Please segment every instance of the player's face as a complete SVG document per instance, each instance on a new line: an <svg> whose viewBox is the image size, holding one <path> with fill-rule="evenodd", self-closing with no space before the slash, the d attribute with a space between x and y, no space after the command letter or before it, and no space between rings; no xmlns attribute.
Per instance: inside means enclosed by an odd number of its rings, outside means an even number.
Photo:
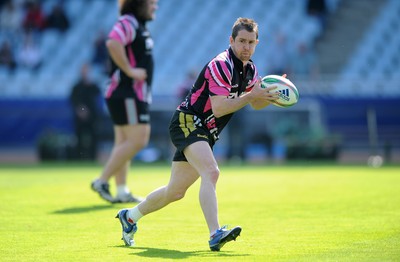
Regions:
<svg viewBox="0 0 400 262"><path fill-rule="evenodd" d="M144 18L147 20L154 20L155 18L155 12L158 8L158 0L147 0L144 9Z"/></svg>
<svg viewBox="0 0 400 262"><path fill-rule="evenodd" d="M256 45L258 44L258 40L255 32L248 32L247 30L243 29L238 32L238 34L234 40L231 35L230 40L230 45L234 53L242 62L246 62L250 60L251 57L255 51Z"/></svg>

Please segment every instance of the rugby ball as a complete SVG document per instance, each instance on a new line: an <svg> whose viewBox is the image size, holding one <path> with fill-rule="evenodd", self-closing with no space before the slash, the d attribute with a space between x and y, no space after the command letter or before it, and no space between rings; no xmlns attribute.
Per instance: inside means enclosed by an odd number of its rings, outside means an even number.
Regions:
<svg viewBox="0 0 400 262"><path fill-rule="evenodd" d="M268 75L262 78L261 87L266 88L267 88L273 85L278 87L270 92L279 92L279 98L275 101L271 104L273 104L279 107L289 107L294 105L298 102L299 96L298 90L297 89L295 85L288 79L278 75Z"/></svg>

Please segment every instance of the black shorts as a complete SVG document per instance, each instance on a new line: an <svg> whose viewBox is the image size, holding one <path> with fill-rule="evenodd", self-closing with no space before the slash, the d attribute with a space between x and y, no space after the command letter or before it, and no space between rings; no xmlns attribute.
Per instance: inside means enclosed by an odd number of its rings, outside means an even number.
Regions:
<svg viewBox="0 0 400 262"><path fill-rule="evenodd" d="M109 112L112 120L115 125L126 125L145 124L150 123L150 119L149 104L145 102L139 101L133 97L131 98L107 98L106 101Z"/></svg>
<svg viewBox="0 0 400 262"><path fill-rule="evenodd" d="M194 115L184 113L180 111L176 110L174 114L171 119L169 127L170 137L172 142L177 149L173 158L173 161L188 161L184 155L183 150L189 145L194 143L198 141L207 141L212 149L215 142L212 136L209 131L201 122L201 120Z"/></svg>

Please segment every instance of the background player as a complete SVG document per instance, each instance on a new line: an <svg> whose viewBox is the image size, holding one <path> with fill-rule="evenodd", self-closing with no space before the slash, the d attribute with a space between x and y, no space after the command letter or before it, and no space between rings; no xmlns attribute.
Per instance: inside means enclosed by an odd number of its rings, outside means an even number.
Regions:
<svg viewBox="0 0 400 262"><path fill-rule="evenodd" d="M119 1L121 14L110 33L106 44L112 61L111 70L111 80L106 92L106 100L108 109L114 125L114 147L100 177L92 182L92 189L97 192L104 199L110 202L139 202L141 199L132 195L127 185L127 175L131 160L140 150L148 144L150 133L150 119L149 106L151 102L151 87L153 72L153 58L152 54L153 42L149 32L146 27L146 22L154 19L158 0L127 0ZM117 188L117 194L115 198L110 194L108 181L114 175Z"/></svg>

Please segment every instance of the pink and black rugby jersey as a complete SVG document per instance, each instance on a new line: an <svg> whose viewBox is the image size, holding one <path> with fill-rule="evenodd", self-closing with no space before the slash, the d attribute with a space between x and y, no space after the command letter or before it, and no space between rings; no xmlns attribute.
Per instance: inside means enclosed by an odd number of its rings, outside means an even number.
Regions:
<svg viewBox="0 0 400 262"><path fill-rule="evenodd" d="M235 56L231 48L229 48L215 57L204 67L186 98L176 109L186 113L195 115L200 118L213 135L216 141L220 133L229 121L233 114L229 114L217 119L213 114L211 106L210 96L221 95L231 98L239 97L243 92L249 92L258 79L258 72L256 67L251 60L244 69L243 62Z"/></svg>
<svg viewBox="0 0 400 262"><path fill-rule="evenodd" d="M106 98L113 98L136 97L138 100L151 103L151 86L153 74L153 69L154 65L152 53L153 45L153 41L150 34L145 25L145 22L138 20L133 15L123 15L118 20L113 27L108 37L117 41L124 45L130 63L132 67L140 67L146 69L147 73L147 79L144 81L136 81L128 76L111 60L111 80L106 92Z"/></svg>

